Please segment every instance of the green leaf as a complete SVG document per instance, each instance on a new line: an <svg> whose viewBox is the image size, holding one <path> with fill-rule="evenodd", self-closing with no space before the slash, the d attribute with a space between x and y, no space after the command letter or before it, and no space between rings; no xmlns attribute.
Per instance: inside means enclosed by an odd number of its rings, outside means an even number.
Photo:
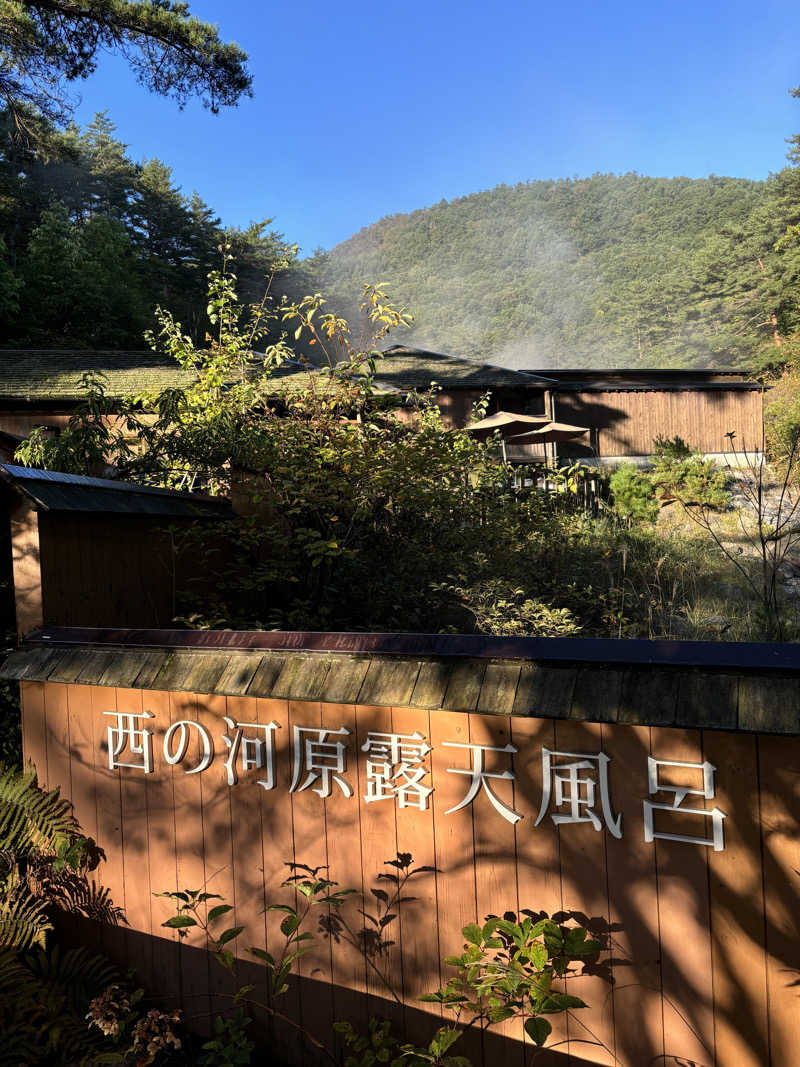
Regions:
<svg viewBox="0 0 800 1067"><path fill-rule="evenodd" d="M232 928L226 929L217 940L217 944L221 946L236 938L244 930L244 925Z"/></svg>
<svg viewBox="0 0 800 1067"><path fill-rule="evenodd" d="M439 1029L431 1041L429 1047L430 1052L439 1057L443 1056L456 1041L460 1038L462 1031L447 1027Z"/></svg>
<svg viewBox="0 0 800 1067"><path fill-rule="evenodd" d="M224 905L217 905L210 910L208 914L208 922L212 922L221 916L232 910L232 906L223 904Z"/></svg>
<svg viewBox="0 0 800 1067"><path fill-rule="evenodd" d="M549 954L545 945L537 942L531 945L529 951L531 963L538 970L542 970L547 964L549 958Z"/></svg>
<svg viewBox="0 0 800 1067"><path fill-rule="evenodd" d="M482 928L475 923L471 923L462 928L463 935L468 942L479 947L482 940Z"/></svg>
<svg viewBox="0 0 800 1067"><path fill-rule="evenodd" d="M292 935L298 928L301 921L300 916L295 913L286 915L280 925L281 932L287 937Z"/></svg>
<svg viewBox="0 0 800 1067"><path fill-rule="evenodd" d="M514 1017L516 1013L515 1009L504 1006L503 1007L491 1008L489 1014L489 1019L491 1023L498 1023L510 1018Z"/></svg>
<svg viewBox="0 0 800 1067"><path fill-rule="evenodd" d="M193 927L198 925L195 919L190 916L185 914L181 914L172 917L162 924L163 927L178 929L189 927Z"/></svg>
<svg viewBox="0 0 800 1067"><path fill-rule="evenodd" d="M537 1047L543 1046L552 1031L552 1027L548 1021L539 1017L534 1017L526 1020L524 1027L525 1031Z"/></svg>
<svg viewBox="0 0 800 1067"><path fill-rule="evenodd" d="M558 993L553 993L550 998L557 1006L561 1010L565 1011L572 1008L583 1008L587 1006L581 999L571 995Z"/></svg>

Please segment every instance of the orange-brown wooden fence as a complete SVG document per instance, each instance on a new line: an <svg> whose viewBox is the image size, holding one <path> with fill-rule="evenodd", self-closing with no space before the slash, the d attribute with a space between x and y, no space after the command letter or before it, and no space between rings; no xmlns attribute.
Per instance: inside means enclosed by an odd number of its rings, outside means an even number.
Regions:
<svg viewBox="0 0 800 1067"><path fill-rule="evenodd" d="M202 950L195 932L182 942L162 926L172 907L157 891L205 887L235 905L241 977L263 991L264 979L248 949L279 946L281 913L264 911L267 904L288 899L279 887L291 861L329 868L331 878L364 894L368 911L386 861L403 851L437 871L416 877L399 912L385 969L403 1004L396 1004L361 952L343 940L318 939L287 996L286 1011L326 1042L334 1020L347 1018L363 1025L373 1013L405 1023L412 1037L431 1033L439 1016L416 998L447 980L446 956L462 951L464 924L522 908L568 913L611 939L594 973L567 983L589 1006L556 1019L551 1051L536 1053L515 1023L470 1035L461 1051L483 1065L701 1065L705 1067L791 1067L800 1061L800 940L797 917L800 882L800 738L754 732L640 724L674 720L675 702L693 692L698 720L714 721L714 707L743 705L743 677L724 672L706 676L644 670L635 673L591 669L577 687L574 671L563 673L524 715L203 693L59 682L57 668L46 681L22 681L25 753L45 783L71 798L82 827L107 850L101 878L125 912L129 928L106 927L95 934L104 950L136 967L143 984L181 1006L198 1027L230 1004L231 980ZM368 802L367 739L377 734L421 735L432 748L423 758L426 805L400 807L397 797ZM590 810L551 800L542 814L546 752L608 758L608 812L601 807L598 760L578 775L596 781L593 810L598 821L554 821L553 814ZM350 732L326 737L346 744L346 762L324 798L321 780L291 791L298 756L292 745L293 728ZM235 723L273 723L275 787L263 789L264 767L226 775L225 715ZM152 716L135 722L152 730L152 772L109 765L108 726L124 722L108 712ZM191 727L185 760L170 766L164 759L164 733L177 721L197 722L214 739L215 757L202 773L188 774L201 758L200 731ZM701 796L699 770L661 766L659 783L696 789L685 797L650 788L647 759L713 766L712 795ZM452 745L482 746L488 772L515 776L486 778L473 801L459 808L470 785L475 750ZM309 1046L284 1027L276 1036L296 1062L314 1062ZM795 681L758 679L766 694L762 708ZM654 813L656 840L645 841L644 804L667 803ZM707 839L708 845L668 839L665 833ZM487 682L483 674L471 699L477 709ZM716 826L723 826L724 848L711 845ZM102 678L98 652L82 650ZM680 815L684 808L705 809L709 815ZM498 694L510 673L491 680Z"/></svg>

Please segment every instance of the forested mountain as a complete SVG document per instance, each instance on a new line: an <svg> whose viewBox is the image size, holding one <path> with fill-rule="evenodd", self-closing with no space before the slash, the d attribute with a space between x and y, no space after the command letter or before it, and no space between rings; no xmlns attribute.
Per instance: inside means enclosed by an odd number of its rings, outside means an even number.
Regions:
<svg viewBox="0 0 800 1067"><path fill-rule="evenodd" d="M293 297L321 288L350 320L356 320L362 283L381 281L416 317L413 330L396 341L516 367L579 366L759 366L800 350L800 168L791 165L764 182L714 176L702 180L649 178L634 174L508 185L377 222L332 250L298 263L294 248L262 222L243 230L225 228L205 202L176 188L169 166L158 160L135 162L103 113L84 131L73 125L61 130L41 118L44 134L28 145L8 113L0 111L0 347L139 348L157 303L171 311L198 343L206 334L206 274L221 265L220 243L229 244L242 300L261 301L268 276L275 274L272 294ZM797 164L798 141L789 157Z"/></svg>
<svg viewBox="0 0 800 1067"><path fill-rule="evenodd" d="M415 317L413 332L402 339L419 346L516 367L619 366L745 366L771 359L775 344L800 328L800 254L797 225L800 220L800 171L789 166L765 182L719 177L697 180L604 175L578 180L538 181L497 188L406 214L387 217L309 263L346 312L352 313L352 298L363 281L381 280Z"/></svg>
<svg viewBox="0 0 800 1067"><path fill-rule="evenodd" d="M295 265L295 250L263 223L244 230L224 229L212 209L196 195L187 197L174 183L169 166L156 159L136 163L115 136L113 123L103 113L84 131L71 124L63 132L43 121L46 136L30 144L21 136L8 112L0 112L0 347L144 347L143 332L153 326L156 303L170 310L198 342L206 335L206 273L221 266L220 244L227 240L243 301L261 301L268 275L275 270L288 283L287 266Z"/></svg>

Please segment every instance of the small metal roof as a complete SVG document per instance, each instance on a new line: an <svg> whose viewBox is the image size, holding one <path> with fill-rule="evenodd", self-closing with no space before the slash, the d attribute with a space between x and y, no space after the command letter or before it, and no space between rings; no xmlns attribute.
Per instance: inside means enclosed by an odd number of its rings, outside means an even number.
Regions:
<svg viewBox="0 0 800 1067"><path fill-rule="evenodd" d="M161 515L166 517L227 518L232 515L231 503L225 499L141 485L129 482L95 478L0 463L0 480L22 491L42 510L57 512L61 511L135 515Z"/></svg>
<svg viewBox="0 0 800 1067"><path fill-rule="evenodd" d="M589 377L606 376L634 378L638 379L649 377L656 379L681 377L692 378L705 378L710 380L714 377L730 377L746 380L747 372L740 368L686 367L614 367L610 368L600 367L560 367L543 369L525 368L525 372L538 375L543 374L557 380L568 379L574 377Z"/></svg>
<svg viewBox="0 0 800 1067"><path fill-rule="evenodd" d="M668 381L660 382L623 381L615 378L591 380L559 381L550 387L554 393L579 392L591 393L606 392L663 392L667 393L690 392L715 392L760 391L764 388L761 383L750 381L712 381L696 380L677 383Z"/></svg>

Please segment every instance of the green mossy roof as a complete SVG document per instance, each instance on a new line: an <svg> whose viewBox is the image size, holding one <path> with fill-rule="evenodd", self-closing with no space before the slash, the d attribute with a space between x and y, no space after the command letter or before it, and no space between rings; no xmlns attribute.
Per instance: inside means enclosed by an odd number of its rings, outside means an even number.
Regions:
<svg viewBox="0 0 800 1067"><path fill-rule="evenodd" d="M0 351L0 398L55 400L73 401L84 397L81 381L83 374L90 371L103 373L107 378L106 389L108 395L115 398L149 391L183 387L190 383L192 376L169 357L149 351L92 351L65 349L13 349Z"/></svg>
<svg viewBox="0 0 800 1067"><path fill-rule="evenodd" d="M485 389L541 387L546 380L531 373L475 362L457 357L405 346L392 346L385 351L384 358L378 361L376 379L382 384L398 390L427 389L433 380L445 388Z"/></svg>
<svg viewBox="0 0 800 1067"><path fill-rule="evenodd" d="M94 351L67 349L0 349L0 400L53 401L73 402L84 397L81 380L85 372L98 372L104 375L107 396L114 398L189 386L193 376L168 356L148 351ZM377 364L376 385L399 391L426 390L433 380L446 389L460 388L480 390L537 385L542 381L533 375L421 350L394 346ZM308 384L309 374L299 364L283 364L274 374L276 394L302 388Z"/></svg>

